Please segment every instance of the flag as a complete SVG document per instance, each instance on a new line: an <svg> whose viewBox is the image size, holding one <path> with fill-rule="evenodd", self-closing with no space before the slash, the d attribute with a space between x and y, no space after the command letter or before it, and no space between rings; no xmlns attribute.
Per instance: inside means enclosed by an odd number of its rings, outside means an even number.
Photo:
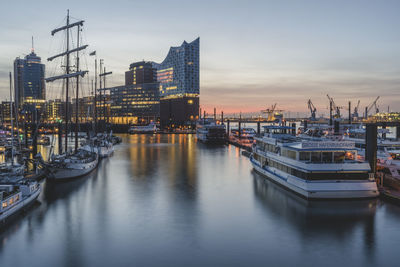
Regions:
<svg viewBox="0 0 400 267"><path fill-rule="evenodd" d="M89 54L91 56L92 56L96 55L96 51L94 51Z"/></svg>

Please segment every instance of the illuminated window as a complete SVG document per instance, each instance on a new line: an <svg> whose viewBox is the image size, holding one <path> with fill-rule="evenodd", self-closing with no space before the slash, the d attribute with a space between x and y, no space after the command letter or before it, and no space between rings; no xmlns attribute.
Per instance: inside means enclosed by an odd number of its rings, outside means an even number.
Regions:
<svg viewBox="0 0 400 267"><path fill-rule="evenodd" d="M6 208L7 206L7 202L3 202L2 204L2 208Z"/></svg>
<svg viewBox="0 0 400 267"><path fill-rule="evenodd" d="M193 104L193 100L191 98L189 101L188 99L188 104Z"/></svg>

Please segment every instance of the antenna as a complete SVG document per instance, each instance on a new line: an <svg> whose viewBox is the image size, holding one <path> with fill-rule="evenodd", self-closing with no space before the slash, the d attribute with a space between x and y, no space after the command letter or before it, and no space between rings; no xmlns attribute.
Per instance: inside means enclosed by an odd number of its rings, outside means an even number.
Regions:
<svg viewBox="0 0 400 267"><path fill-rule="evenodd" d="M32 41L31 52L34 53L34 40L32 35Z"/></svg>

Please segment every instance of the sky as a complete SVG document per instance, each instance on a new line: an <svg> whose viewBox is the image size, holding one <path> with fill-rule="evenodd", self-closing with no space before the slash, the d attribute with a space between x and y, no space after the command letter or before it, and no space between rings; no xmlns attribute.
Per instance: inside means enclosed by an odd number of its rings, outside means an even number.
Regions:
<svg viewBox="0 0 400 267"><path fill-rule="evenodd" d="M124 74L130 63L141 60L160 62L166 57L170 46L179 46L185 39L188 43L200 36L200 105L210 113L214 107L227 113L244 112L258 112L277 103L277 107L288 112L304 114L308 113L307 102L311 97L319 115L328 113L327 93L333 98L338 106L347 106L349 101L355 103L360 100L361 111L379 95L378 106L382 110L400 111L400 1L346 0L322 0L230 1L222 0L182 1L178 0L158 1L153 0L75 1L3 1L0 14L0 101L8 98L9 87L8 72L12 71L13 61L17 56L23 57L30 52L32 35L34 39L35 52L44 59L60 52L60 40L50 34L51 30L62 25L68 8L73 19L85 19L84 39L89 46L89 52L96 49L98 57L104 59L106 68L113 72L106 86L124 85ZM86 57L83 64L93 73L93 57ZM59 97L56 89L48 85L47 92L49 98ZM46 63L48 77L56 67Z"/></svg>

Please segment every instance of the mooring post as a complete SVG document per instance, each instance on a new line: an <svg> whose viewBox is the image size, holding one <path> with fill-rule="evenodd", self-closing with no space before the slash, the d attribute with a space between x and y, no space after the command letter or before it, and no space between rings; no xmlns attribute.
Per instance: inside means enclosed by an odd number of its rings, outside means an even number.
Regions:
<svg viewBox="0 0 400 267"><path fill-rule="evenodd" d="M57 127L58 131L58 154L61 155L62 153L62 127L61 123L58 123L58 129Z"/></svg>
<svg viewBox="0 0 400 267"><path fill-rule="evenodd" d="M241 114L240 112L238 127L238 136L240 140L241 137Z"/></svg>
<svg viewBox="0 0 400 267"><path fill-rule="evenodd" d="M334 123L334 135L339 135L340 124L339 121L335 120Z"/></svg>
<svg viewBox="0 0 400 267"><path fill-rule="evenodd" d="M261 125L259 124L261 124L259 120L257 123L257 135L260 135L261 133Z"/></svg>
<svg viewBox="0 0 400 267"><path fill-rule="evenodd" d="M296 133L296 123L292 123L291 127L292 125L292 135L294 135L295 137Z"/></svg>
<svg viewBox="0 0 400 267"><path fill-rule="evenodd" d="M370 164L371 170L372 173L376 173L377 165L377 128L376 124L367 124L366 127L366 151L365 155L366 155L365 159L368 160L369 164Z"/></svg>
<svg viewBox="0 0 400 267"><path fill-rule="evenodd" d="M303 121L303 127L304 125L303 129L304 127L304 132L307 130L308 126L308 121L306 120Z"/></svg>
<svg viewBox="0 0 400 267"><path fill-rule="evenodd" d="M383 132L382 130L382 139L386 139L386 131L385 133L386 127L386 123L383 123L382 128Z"/></svg>
<svg viewBox="0 0 400 267"><path fill-rule="evenodd" d="M399 140L400 138L400 126L397 126L396 129L396 140Z"/></svg>
<svg viewBox="0 0 400 267"><path fill-rule="evenodd" d="M227 135L229 138L230 134L230 121L228 118L227 123Z"/></svg>

